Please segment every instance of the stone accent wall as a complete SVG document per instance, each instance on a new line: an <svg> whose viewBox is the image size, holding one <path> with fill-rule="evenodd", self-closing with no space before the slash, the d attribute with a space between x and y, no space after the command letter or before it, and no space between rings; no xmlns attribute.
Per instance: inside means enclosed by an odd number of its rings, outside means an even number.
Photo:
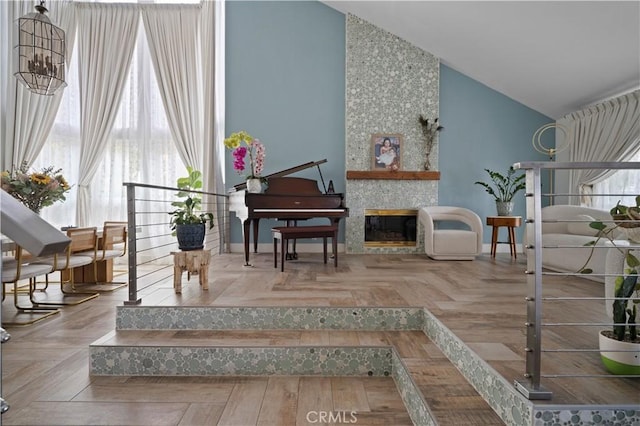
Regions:
<svg viewBox="0 0 640 426"><path fill-rule="evenodd" d="M392 34L349 13L346 20L346 170L370 170L372 161L371 135L377 133L400 133L404 136L401 156L402 170L424 170L425 144L419 120L420 115L433 120L439 115L439 59ZM417 247L364 248L364 209L414 209L418 207L438 204L438 192L437 181L413 180L350 180L346 182L346 204L351 212L346 221L345 249L349 253L406 252L423 252L423 237L419 231ZM431 170L438 170L438 144L436 140L430 156Z"/></svg>

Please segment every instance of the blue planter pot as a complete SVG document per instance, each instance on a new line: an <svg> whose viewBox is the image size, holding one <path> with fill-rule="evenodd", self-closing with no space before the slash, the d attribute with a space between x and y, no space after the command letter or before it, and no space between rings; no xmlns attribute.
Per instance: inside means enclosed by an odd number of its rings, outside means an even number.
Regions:
<svg viewBox="0 0 640 426"><path fill-rule="evenodd" d="M176 225L176 235L178 242L179 248L183 251L198 250L204 248L205 228L204 222L199 224L188 224Z"/></svg>

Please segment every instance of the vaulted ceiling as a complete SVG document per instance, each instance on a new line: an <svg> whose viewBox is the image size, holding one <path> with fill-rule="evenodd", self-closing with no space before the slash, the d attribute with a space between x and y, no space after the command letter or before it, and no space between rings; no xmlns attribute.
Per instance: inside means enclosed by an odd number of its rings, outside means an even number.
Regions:
<svg viewBox="0 0 640 426"><path fill-rule="evenodd" d="M592 104L640 87L640 1L349 1L323 1L328 5L344 13L351 13L376 25L439 57L442 63L554 119Z"/></svg>

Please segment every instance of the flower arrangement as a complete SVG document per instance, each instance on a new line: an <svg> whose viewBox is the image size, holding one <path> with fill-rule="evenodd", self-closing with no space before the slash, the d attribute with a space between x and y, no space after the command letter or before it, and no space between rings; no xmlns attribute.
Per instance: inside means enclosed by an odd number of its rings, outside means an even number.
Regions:
<svg viewBox="0 0 640 426"><path fill-rule="evenodd" d="M65 194L70 190L70 186L64 177L61 173L61 169L54 169L54 167L46 167L39 171L29 172L28 163L24 162L21 167L12 171L3 171L1 175L1 188L7 192L34 212L39 213L42 208L53 205L56 201L65 201Z"/></svg>
<svg viewBox="0 0 640 426"><path fill-rule="evenodd" d="M245 170L245 160L248 153L250 170L247 179L259 179L264 167L265 147L259 140L254 138L245 131L239 131L232 134L223 141L226 147L233 150L232 153L234 160L234 170L240 174Z"/></svg>

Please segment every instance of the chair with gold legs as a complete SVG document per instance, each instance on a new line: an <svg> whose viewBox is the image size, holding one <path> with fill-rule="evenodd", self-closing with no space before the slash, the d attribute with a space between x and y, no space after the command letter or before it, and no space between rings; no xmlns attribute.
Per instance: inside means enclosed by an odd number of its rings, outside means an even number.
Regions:
<svg viewBox="0 0 640 426"><path fill-rule="evenodd" d="M38 262L47 263L52 267L52 271L60 271L60 286L62 297L55 298L50 296L45 299L36 296L32 293L32 302L41 305L74 305L85 302L98 296L97 292L90 292L78 291L75 281L74 272L75 269L86 265L90 265L94 262L97 243L97 231L96 227L88 227L84 228L74 228L67 230L67 235L71 241L65 251L46 258L39 259ZM38 296L47 291L49 284L48 273L45 277L45 287L39 290ZM69 289L65 289L65 285L69 285Z"/></svg>
<svg viewBox="0 0 640 426"><path fill-rule="evenodd" d="M127 282L112 282L113 276L113 262L115 258L125 256L127 248L127 222L105 221L103 227L102 234L98 239L98 245L94 257L92 277L91 282L78 283L78 286L94 291L103 292L112 291L127 285ZM80 254L89 254L87 253L77 253Z"/></svg>
<svg viewBox="0 0 640 426"><path fill-rule="evenodd" d="M19 282L26 280L28 281L28 293L30 298L33 291L35 278L41 275L45 275L53 270L51 265L28 261L23 258L23 249L19 246L15 246L15 256L3 256L1 272L2 280L2 300L4 301L6 294L5 284L13 284L13 296L16 312L12 313L3 307L3 319L2 324L7 326L18 325L28 325L60 312L57 308L44 307L33 304L30 306L23 306L19 304L19 297L20 289ZM24 320L18 320L18 318L24 318Z"/></svg>

